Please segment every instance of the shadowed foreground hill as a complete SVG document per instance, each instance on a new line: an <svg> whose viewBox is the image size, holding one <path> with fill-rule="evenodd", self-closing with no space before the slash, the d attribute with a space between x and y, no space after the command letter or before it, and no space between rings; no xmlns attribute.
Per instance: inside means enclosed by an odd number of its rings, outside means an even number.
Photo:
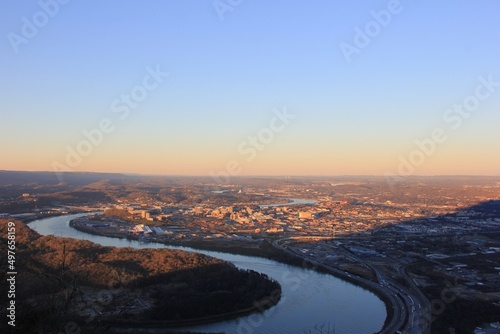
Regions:
<svg viewBox="0 0 500 334"><path fill-rule="evenodd" d="M16 222L16 290L15 294L16 310L16 328L7 325L6 316L8 286L6 281L7 259L0 264L2 276L0 286L2 317L1 332L46 333L73 332L102 332L114 327L170 327L175 325L205 322L231 317L256 310L255 304L270 306L278 301L281 293L279 284L256 272L239 270L234 265L201 254L167 249L142 249L103 247L87 241L39 235L20 222ZM0 220L1 252L7 255L7 220Z"/></svg>

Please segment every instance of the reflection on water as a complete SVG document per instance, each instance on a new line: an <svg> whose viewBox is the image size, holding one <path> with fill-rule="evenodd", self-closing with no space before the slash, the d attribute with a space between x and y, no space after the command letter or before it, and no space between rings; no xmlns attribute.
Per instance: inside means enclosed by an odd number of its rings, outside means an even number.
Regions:
<svg viewBox="0 0 500 334"><path fill-rule="evenodd" d="M264 273L277 280L281 284L283 291L283 297L279 304L261 314L255 314L234 320L187 328L191 330L242 334L259 333L274 333L303 334L306 330L314 332L314 326L324 324L335 324L336 334L372 333L376 332L382 328L386 315L385 307L382 301L372 293L335 277L261 258L216 252L196 250L185 247L172 247L154 243L142 243L132 240L112 238L92 235L77 231L69 227L70 220L87 214L79 214L43 219L29 223L30 227L43 235L52 234L58 236L88 240L106 246L145 248L165 248L180 249L202 253L232 262L240 268L253 270Z"/></svg>
<svg viewBox="0 0 500 334"><path fill-rule="evenodd" d="M316 201L314 200L305 199L289 198L289 202L285 203L277 204L262 204L258 206L263 207L270 207L285 206L301 204L306 205L311 205L316 203Z"/></svg>

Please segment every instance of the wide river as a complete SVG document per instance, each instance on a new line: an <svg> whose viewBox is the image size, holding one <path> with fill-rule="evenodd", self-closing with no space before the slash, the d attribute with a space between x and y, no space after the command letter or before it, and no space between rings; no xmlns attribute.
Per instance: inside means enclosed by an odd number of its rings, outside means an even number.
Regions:
<svg viewBox="0 0 500 334"><path fill-rule="evenodd" d="M238 319L211 324L187 328L187 330L210 332L220 332L240 334L261 333L292 334L317 333L315 326L325 325L323 333L327 333L326 329L330 324L331 333L334 325L336 334L358 334L378 332L382 328L386 315L385 305L375 294L333 276L284 264L263 258L200 250L184 247L174 247L153 243L143 243L136 241L92 235L75 230L69 226L69 221L87 214L75 214L43 219L35 221L29 224L32 229L43 235L51 235L88 240L104 246L143 248L163 248L180 249L202 253L234 263L238 268L249 269L264 273L281 283L283 294L281 301L275 306L261 314L257 313Z"/></svg>

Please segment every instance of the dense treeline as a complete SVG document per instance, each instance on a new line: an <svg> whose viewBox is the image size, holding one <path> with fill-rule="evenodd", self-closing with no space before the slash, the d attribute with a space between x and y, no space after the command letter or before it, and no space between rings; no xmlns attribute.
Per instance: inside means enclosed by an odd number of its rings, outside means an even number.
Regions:
<svg viewBox="0 0 500 334"><path fill-rule="evenodd" d="M185 319L211 316L254 307L263 302L263 298L270 295L274 298L280 295L280 287L278 283L269 279L266 275L251 271L243 271L233 267L219 264L208 267L202 267L191 270L189 274L173 275L170 282L177 283L176 287L164 286L159 288L153 297L159 301L149 313L154 320L170 320ZM205 277L202 281L196 277ZM279 300L273 300L271 304L275 303Z"/></svg>
<svg viewBox="0 0 500 334"><path fill-rule="evenodd" d="M162 325L162 321L182 321L246 309L271 294L280 296L279 284L258 273L238 270L234 265L201 254L169 249L142 249L103 247L87 241L38 235L21 222L16 221L16 311L17 332L33 333L65 332L68 323L76 322L85 331L102 332L117 324L134 322L132 326ZM0 238L1 252L7 255L7 220L0 220ZM1 261L0 268L3 276L0 285L0 294L6 297L9 287L6 282L7 261ZM4 320L0 326L1 333L15 332ZM6 318L7 299L2 298L1 317Z"/></svg>

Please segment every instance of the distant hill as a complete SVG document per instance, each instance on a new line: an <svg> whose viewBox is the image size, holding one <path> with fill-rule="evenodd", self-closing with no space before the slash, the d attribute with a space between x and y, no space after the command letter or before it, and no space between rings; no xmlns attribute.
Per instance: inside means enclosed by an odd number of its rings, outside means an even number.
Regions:
<svg viewBox="0 0 500 334"><path fill-rule="evenodd" d="M119 180L127 178L127 175L116 173L101 173L79 172L65 172L59 174L60 178L58 178L58 174L51 172L37 172L15 171L0 171L0 186L11 185L25 185L29 184L50 185L55 185L61 183L61 182L68 183L73 186L81 186L105 180Z"/></svg>

